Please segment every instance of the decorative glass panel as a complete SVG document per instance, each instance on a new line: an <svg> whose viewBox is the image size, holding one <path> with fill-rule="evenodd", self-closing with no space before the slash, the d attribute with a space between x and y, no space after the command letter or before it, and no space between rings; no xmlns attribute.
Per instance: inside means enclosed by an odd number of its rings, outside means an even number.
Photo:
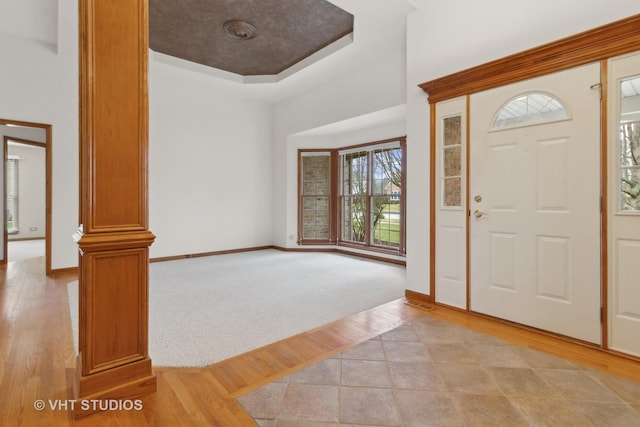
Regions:
<svg viewBox="0 0 640 427"><path fill-rule="evenodd" d="M444 206L451 207L456 207L461 205L461 178L446 178L444 181Z"/></svg>
<svg viewBox="0 0 640 427"><path fill-rule="evenodd" d="M620 172L620 209L624 211L640 211L640 77L622 81L620 86L621 104L620 131L620 158L619 162Z"/></svg>
<svg viewBox="0 0 640 427"><path fill-rule="evenodd" d="M548 94L537 92L532 92L514 98L507 102L499 111L493 123L493 128L500 128L532 123L558 120L570 117L562 103L556 98Z"/></svg>
<svg viewBox="0 0 640 427"><path fill-rule="evenodd" d="M461 166L461 146L455 146L451 147L445 147L444 154L444 177L460 176Z"/></svg>
<svg viewBox="0 0 640 427"><path fill-rule="evenodd" d="M444 136L443 141L445 146L452 145L460 145L461 143L462 132L461 131L462 128L461 123L461 116L452 116L444 119Z"/></svg>
<svg viewBox="0 0 640 427"><path fill-rule="evenodd" d="M442 202L444 207L460 207L462 202L461 185L462 155L462 120L461 116L448 117L443 119L443 151L442 155L443 163L443 175Z"/></svg>

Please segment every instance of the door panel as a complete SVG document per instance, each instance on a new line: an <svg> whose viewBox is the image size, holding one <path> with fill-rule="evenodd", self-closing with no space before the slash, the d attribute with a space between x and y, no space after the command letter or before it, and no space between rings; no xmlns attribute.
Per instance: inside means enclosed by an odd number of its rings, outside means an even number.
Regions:
<svg viewBox="0 0 640 427"><path fill-rule="evenodd" d="M466 280L467 276L466 241L466 152L466 98L458 98L446 102L438 103L436 111L437 116L436 127L438 156L440 160L436 166L436 175L439 179L435 196L437 201L436 220L438 227L436 234L435 296L437 302L465 309L467 305L467 291Z"/></svg>
<svg viewBox="0 0 640 427"><path fill-rule="evenodd" d="M635 183L629 183L632 188L640 182L640 156L640 135L636 133L630 140L623 144L621 138L621 126L630 126L636 129L640 128L640 94L634 88L640 86L640 53L612 59L609 68L611 77L609 99L610 110L609 141L609 246L609 347L632 355L640 356L640 271L637 264L640 259L640 207L637 203L640 198L637 194L634 198L636 209L623 202L623 188L621 167L626 166L630 172L635 172ZM630 156L629 150L635 150L636 155ZM626 150L626 157L620 154Z"/></svg>
<svg viewBox="0 0 640 427"><path fill-rule="evenodd" d="M600 69L597 63L472 95L470 112L470 268L471 310L595 343L600 343L600 161L599 92L590 87L600 81ZM562 101L569 117L493 129L495 113L509 100L529 92L545 92Z"/></svg>

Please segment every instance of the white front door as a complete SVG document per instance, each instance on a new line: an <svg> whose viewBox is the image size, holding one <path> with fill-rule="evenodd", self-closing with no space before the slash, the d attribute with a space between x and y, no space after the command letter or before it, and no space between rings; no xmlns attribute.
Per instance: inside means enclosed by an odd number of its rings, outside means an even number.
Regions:
<svg viewBox="0 0 640 427"><path fill-rule="evenodd" d="M598 63L494 89L470 96L470 183L469 187L470 233L470 310L594 343L601 343L600 280L600 92L600 68ZM496 126L496 114L508 103L500 118L505 120Z"/></svg>

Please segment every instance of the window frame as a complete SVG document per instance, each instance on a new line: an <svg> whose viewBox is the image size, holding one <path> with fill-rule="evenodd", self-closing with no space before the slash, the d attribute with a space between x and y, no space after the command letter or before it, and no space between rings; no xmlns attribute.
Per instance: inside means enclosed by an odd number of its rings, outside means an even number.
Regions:
<svg viewBox="0 0 640 427"><path fill-rule="evenodd" d="M336 235L336 220L335 208L336 204L335 177L336 172L334 170L337 166L337 162L336 158L337 154L336 150L318 149L298 149L298 219L297 244L302 245L329 245L336 244L337 240ZM304 181L303 158L307 156L321 156L325 154L329 156L329 184L330 188L328 201L329 229L329 235L327 239L304 239L304 199L306 195L304 191ZM313 197L313 195L308 196Z"/></svg>
<svg viewBox="0 0 640 427"><path fill-rule="evenodd" d="M398 137L355 145L329 149L298 149L298 233L297 244L302 245L333 245L405 257L406 253L406 196L403 190L406 186L406 136ZM371 214L373 198L379 196L372 193L372 170L371 163L376 150L392 148L395 143L401 151L401 185L400 194L389 194L389 200L399 198L398 203L400 207L399 222L399 242L397 247L376 244L373 237L375 230L371 230ZM330 230L328 239L303 239L303 189L304 185L303 172L303 157L311 153L330 153L330 185L331 191L329 199ZM366 198L365 219L365 242L358 242L343 238L343 178L342 162L343 156L355 153L367 153L367 193L362 196Z"/></svg>

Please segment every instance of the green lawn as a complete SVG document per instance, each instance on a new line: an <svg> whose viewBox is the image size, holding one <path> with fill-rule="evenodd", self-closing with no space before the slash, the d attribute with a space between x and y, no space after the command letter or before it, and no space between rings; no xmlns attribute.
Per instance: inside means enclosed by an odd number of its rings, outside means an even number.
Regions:
<svg viewBox="0 0 640 427"><path fill-rule="evenodd" d="M398 220L394 220L382 219L378 223L374 232L374 237L377 244L387 245L394 246L398 246L400 237L400 225Z"/></svg>

